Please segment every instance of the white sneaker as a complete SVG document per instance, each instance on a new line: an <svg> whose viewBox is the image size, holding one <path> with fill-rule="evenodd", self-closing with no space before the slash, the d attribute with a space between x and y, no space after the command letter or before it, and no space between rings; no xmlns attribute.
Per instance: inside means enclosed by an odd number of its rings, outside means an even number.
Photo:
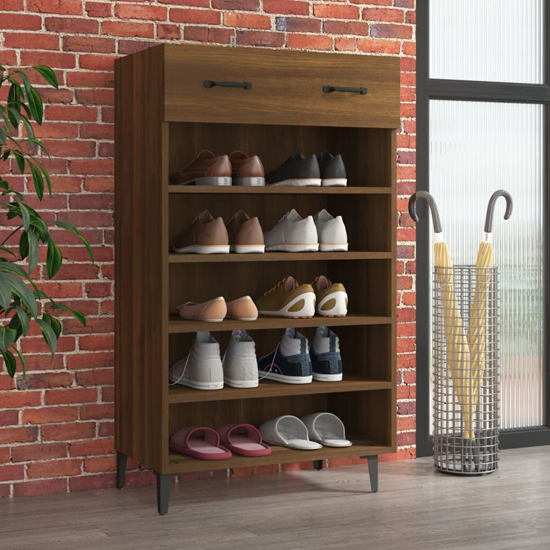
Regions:
<svg viewBox="0 0 550 550"><path fill-rule="evenodd" d="M347 231L341 216L334 217L324 209L315 215L314 222L317 230L319 245L319 250L323 252L336 251L348 251L348 246Z"/></svg>
<svg viewBox="0 0 550 550"><path fill-rule="evenodd" d="M264 232L265 251L301 252L318 251L319 245L317 235L317 230L313 218L310 216L303 220L294 208L291 211L284 215L272 229Z"/></svg>
<svg viewBox="0 0 550 550"><path fill-rule="evenodd" d="M215 390L222 389L224 384L224 376L220 352L220 347L218 342L213 338L209 332L198 332L194 343L187 357L177 362L170 368L169 375L170 384L179 384L202 390Z"/></svg>
<svg viewBox="0 0 550 550"><path fill-rule="evenodd" d="M239 388L254 388L258 386L258 375L256 353L254 340L249 336L245 330L236 330L231 333L230 342L223 359L224 383L232 387Z"/></svg>

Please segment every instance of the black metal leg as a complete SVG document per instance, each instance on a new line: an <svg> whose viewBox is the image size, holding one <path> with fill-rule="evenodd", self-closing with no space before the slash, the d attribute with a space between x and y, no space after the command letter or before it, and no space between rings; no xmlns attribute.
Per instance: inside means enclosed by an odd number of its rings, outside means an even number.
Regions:
<svg viewBox="0 0 550 550"><path fill-rule="evenodd" d="M373 455L375 456L370 456L366 457L368 460L368 467L371 486L371 490L374 494L378 492L378 455Z"/></svg>
<svg viewBox="0 0 550 550"><path fill-rule="evenodd" d="M323 461L321 460L317 460L313 461L313 468L316 470L322 470L323 465Z"/></svg>
<svg viewBox="0 0 550 550"><path fill-rule="evenodd" d="M168 511L172 478L173 476L170 474L160 474L156 472L157 479L157 497L158 513L161 515L165 515Z"/></svg>
<svg viewBox="0 0 550 550"><path fill-rule="evenodd" d="M120 489L124 488L125 484L125 478L127 462L127 455L123 454L124 453L117 452L117 488Z"/></svg>

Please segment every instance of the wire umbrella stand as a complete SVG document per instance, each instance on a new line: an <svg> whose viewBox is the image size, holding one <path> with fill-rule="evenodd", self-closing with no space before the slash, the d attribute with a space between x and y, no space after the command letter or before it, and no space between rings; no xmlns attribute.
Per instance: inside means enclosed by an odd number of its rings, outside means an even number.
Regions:
<svg viewBox="0 0 550 550"><path fill-rule="evenodd" d="M442 472L464 475L485 475L497 470L499 457L500 398L499 345L499 289L497 268L462 265L451 267L435 267L433 274L433 408L434 466ZM459 330L467 335L468 345L457 347L455 334ZM448 346L449 339L453 339L452 345Z"/></svg>

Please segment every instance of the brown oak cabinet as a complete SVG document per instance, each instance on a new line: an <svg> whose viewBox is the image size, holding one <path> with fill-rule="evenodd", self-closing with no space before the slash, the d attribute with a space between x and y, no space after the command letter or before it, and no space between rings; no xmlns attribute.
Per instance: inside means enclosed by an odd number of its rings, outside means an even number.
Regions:
<svg viewBox="0 0 550 550"><path fill-rule="evenodd" d="M182 45L161 45L116 60L116 207L115 211L116 373L116 446L118 453L118 486L123 487L126 459L129 455L158 474L159 513L166 513L172 476L185 472L313 460L318 468L325 459L353 456L369 457L369 469L373 491L377 489L377 455L396 451L396 133L399 126L399 58ZM315 327L329 325L339 336L344 369L343 382L293 385L262 381L257 389L196 390L168 384L168 367L186 355L197 331L210 330L225 350L231 330L244 327L256 341L258 357L272 351L286 326L296 326L311 340ZM170 253L170 240L205 209L227 221L240 209L259 218L264 229L270 228L292 207L305 217L326 207L333 216L342 215L348 230L349 252L327 253L283 253L212 255L181 255ZM271 456L256 458L238 457L215 463L186 457L169 451L169 436L178 429L191 426L217 427L232 421L258 424L281 414L303 415L323 411L333 412L342 419L354 446L341 449L327 448L307 453L274 446ZM259 155L268 171L278 166L296 148L310 155L326 150L343 155L348 175L348 187L338 188L168 186L168 174L190 161L204 148L223 155L236 149ZM323 274L347 287L350 312L347 317L299 319L261 318L251 323L228 320L214 324L178 319L175 306L189 300L200 302L223 294L228 300L244 295L257 297L289 274L306 283ZM251 87L205 87L204 81L250 82ZM367 93L333 90L329 87L365 88Z"/></svg>

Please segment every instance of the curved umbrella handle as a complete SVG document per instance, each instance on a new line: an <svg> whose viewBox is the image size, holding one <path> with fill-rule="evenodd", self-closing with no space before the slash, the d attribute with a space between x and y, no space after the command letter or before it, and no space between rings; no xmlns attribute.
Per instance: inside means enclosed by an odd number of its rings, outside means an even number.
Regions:
<svg viewBox="0 0 550 550"><path fill-rule="evenodd" d="M513 201L511 195L507 191L503 190L497 190L491 197L488 204L485 225L484 229L485 233L492 233L493 225L493 220L495 204L499 197L503 196L506 200L506 210L504 215L504 219L507 220L509 219L512 213L513 207Z"/></svg>
<svg viewBox="0 0 550 550"><path fill-rule="evenodd" d="M409 213L411 217L415 222L419 221L415 206L417 199L424 199L428 204L430 208L432 216L434 232L437 233L442 233L442 227L437 206L435 201L433 197L429 192L425 191L418 191L410 197L408 207Z"/></svg>

